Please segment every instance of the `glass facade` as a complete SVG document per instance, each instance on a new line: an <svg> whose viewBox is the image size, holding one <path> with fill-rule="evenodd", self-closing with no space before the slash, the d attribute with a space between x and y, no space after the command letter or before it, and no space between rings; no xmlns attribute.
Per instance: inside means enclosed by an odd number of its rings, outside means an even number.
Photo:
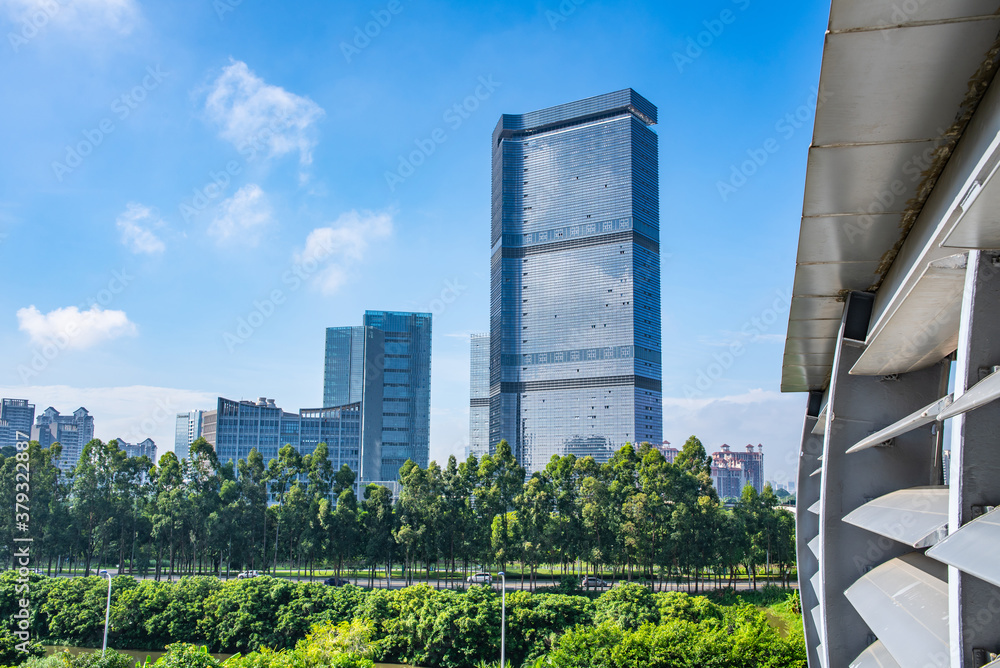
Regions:
<svg viewBox="0 0 1000 668"><path fill-rule="evenodd" d="M278 451L285 445L291 445L303 455L311 454L319 443L326 443L334 470L345 464L358 473L361 469L361 404L356 404L338 407L300 410L298 414L286 412L276 406L273 400L261 399L256 402L228 400L220 397L216 410L205 413L205 437L215 448L220 462L245 460L251 449L257 448L266 463L278 457Z"/></svg>
<svg viewBox="0 0 1000 668"><path fill-rule="evenodd" d="M488 334L472 334L470 348L470 438L469 452L479 457L490 452L489 447L489 407L490 385L489 365L490 355L490 338Z"/></svg>
<svg viewBox="0 0 1000 668"><path fill-rule="evenodd" d="M198 410L194 410L189 412L177 414L175 426L175 439L174 450L175 456L179 459L184 459L188 457L189 453L190 444L202 436L203 423L202 423L204 411Z"/></svg>
<svg viewBox="0 0 1000 668"><path fill-rule="evenodd" d="M601 463L626 442L662 441L659 224L657 135L648 127L656 122L656 108L632 90L625 90L523 115L503 115L494 132L491 294L489 447L506 438L529 474L545 467L553 455L592 456Z"/></svg>
<svg viewBox="0 0 1000 668"><path fill-rule="evenodd" d="M17 443L16 432L30 436L34 420L35 406L27 400L3 398L0 402L0 447L13 446Z"/></svg>
<svg viewBox="0 0 1000 668"><path fill-rule="evenodd" d="M431 313L419 313L379 311L365 311L364 325L381 331L384 336L381 461L380 479L385 480L396 480L401 466L409 458L422 467L428 466L429 450L431 359Z"/></svg>

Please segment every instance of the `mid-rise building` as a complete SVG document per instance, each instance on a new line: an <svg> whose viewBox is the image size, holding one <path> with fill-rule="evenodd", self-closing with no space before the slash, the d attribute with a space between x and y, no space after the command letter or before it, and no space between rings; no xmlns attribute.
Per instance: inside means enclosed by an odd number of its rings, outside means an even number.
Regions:
<svg viewBox="0 0 1000 668"><path fill-rule="evenodd" d="M472 334L470 345L470 423L469 454L474 454L478 457L490 454L489 441L489 403L490 381L489 373L490 345L488 334Z"/></svg>
<svg viewBox="0 0 1000 668"><path fill-rule="evenodd" d="M219 397L216 410L205 412L203 436L215 449L220 462L236 462L246 459L252 449L259 450L265 463L278 457L278 452L284 445L290 445L303 455L311 454L319 443L327 443L329 458L335 470L346 464L361 477L365 479L363 448L362 410L360 402L344 406L301 410L297 413L289 413L276 406L273 399L260 398L256 401L235 401ZM369 480L378 480L370 475Z"/></svg>
<svg viewBox="0 0 1000 668"><path fill-rule="evenodd" d="M723 444L718 452L712 453L711 477L716 490L721 499L732 498L739 499L745 486L750 485L760 494L764 489L763 446L746 445L746 452L733 451L729 445Z"/></svg>
<svg viewBox="0 0 1000 668"><path fill-rule="evenodd" d="M632 90L627 89L526 114L502 116L493 133L492 196L490 448L505 438L528 473L543 469L553 455L591 456L603 463L624 443L659 443L662 438L658 156L658 137L650 128L657 120L657 107Z"/></svg>
<svg viewBox="0 0 1000 668"><path fill-rule="evenodd" d="M35 406L24 399L15 399L3 398L0 402L0 448L15 445L18 441L17 432L30 436L34 420Z"/></svg>
<svg viewBox="0 0 1000 668"><path fill-rule="evenodd" d="M664 440L661 444L654 446L664 457L668 463L674 463L681 450L674 447L672 447L669 441Z"/></svg>
<svg viewBox="0 0 1000 668"><path fill-rule="evenodd" d="M186 413L181 413L176 415L174 453L178 459L184 459L188 457L190 445L202 435L203 425L203 417L204 411L200 410L193 410Z"/></svg>
<svg viewBox="0 0 1000 668"><path fill-rule="evenodd" d="M154 441L150 437L144 440L135 444L129 443L122 439L117 439L118 447L125 451L128 457L139 457L143 456L148 457L154 464L156 460L157 447Z"/></svg>
<svg viewBox="0 0 1000 668"><path fill-rule="evenodd" d="M32 428L32 440L38 441L41 447L47 448L57 441L63 447L58 466L65 471L72 471L78 462L85 445L94 438L94 419L84 407L79 408L71 415L61 415L54 407L49 407L41 414L37 416L35 424Z"/></svg>

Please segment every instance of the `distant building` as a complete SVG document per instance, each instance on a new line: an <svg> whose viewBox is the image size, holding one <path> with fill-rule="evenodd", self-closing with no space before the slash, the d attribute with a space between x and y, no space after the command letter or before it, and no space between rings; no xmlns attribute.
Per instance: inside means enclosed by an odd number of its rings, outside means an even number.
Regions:
<svg viewBox="0 0 1000 668"><path fill-rule="evenodd" d="M34 420L35 406L24 399L13 399L3 398L0 402L0 447L12 446L17 443L17 431L30 436Z"/></svg>
<svg viewBox="0 0 1000 668"><path fill-rule="evenodd" d="M189 453L190 444L202 436L203 420L204 411L200 410L193 410L186 413L181 413L176 415L175 434L174 453L179 460L187 458Z"/></svg>
<svg viewBox="0 0 1000 668"><path fill-rule="evenodd" d="M489 334L472 334L470 344L470 429L469 452L479 457L490 454L489 442L490 338Z"/></svg>
<svg viewBox="0 0 1000 668"><path fill-rule="evenodd" d="M331 406L361 405L365 440L364 480L397 480L399 468L409 459L426 468L429 459L431 334L431 314L366 310L363 326L327 328L324 373L324 405Z"/></svg>
<svg viewBox="0 0 1000 668"><path fill-rule="evenodd" d="M78 462L85 445L94 438L94 419L84 407L78 408L72 415L62 416L54 407L50 407L37 417L31 432L32 440L38 441L42 448L47 448L57 441L62 447L62 452L58 467L65 471L72 471Z"/></svg>
<svg viewBox="0 0 1000 668"><path fill-rule="evenodd" d="M763 446L746 445L746 452L732 451L729 445L723 444L718 452L712 454L711 478L720 498L740 498L743 488L749 484L759 493L763 491L764 484L763 473Z"/></svg>
<svg viewBox="0 0 1000 668"><path fill-rule="evenodd" d="M378 311L365 311L364 325L383 331L385 348L382 411L381 466L379 480L397 480L399 468L409 459L424 468L429 464L429 455L432 319L429 313Z"/></svg>
<svg viewBox="0 0 1000 668"><path fill-rule="evenodd" d="M951 449L942 451L943 481L945 485L950 485L950 469Z"/></svg>
<svg viewBox="0 0 1000 668"><path fill-rule="evenodd" d="M670 442L665 440L660 444L654 446L664 457L668 463L673 463L680 452L680 450L671 446Z"/></svg>
<svg viewBox="0 0 1000 668"><path fill-rule="evenodd" d="M216 410L204 412L203 437L214 446L220 462L245 460L252 449L258 449L265 463L276 458L281 447L290 445L303 455L311 454L319 443L327 443L330 460L335 470L346 464L362 479L376 481L377 477L366 475L363 448L364 438L360 403L316 409L303 409L296 413L285 412L276 405L273 399L260 398L256 401L235 401L219 397Z"/></svg>
<svg viewBox="0 0 1000 668"><path fill-rule="evenodd" d="M145 456L155 463L156 459L157 447L154 441L148 438L136 444L131 444L122 439L116 439L120 449L124 450L129 457L138 457Z"/></svg>

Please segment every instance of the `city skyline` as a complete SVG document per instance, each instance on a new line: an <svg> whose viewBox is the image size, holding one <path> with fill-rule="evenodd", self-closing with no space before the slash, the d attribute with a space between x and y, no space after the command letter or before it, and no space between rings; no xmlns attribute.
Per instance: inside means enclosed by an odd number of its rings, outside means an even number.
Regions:
<svg viewBox="0 0 1000 668"><path fill-rule="evenodd" d="M469 333L488 330L489 136L499 114L538 109L630 86L660 103L661 218L672 226L661 240L661 282L670 301L663 299L664 437L678 442L695 433L707 443L762 441L787 476L795 469L781 452L793 452L802 400L778 395L778 375L801 192L827 8L778 8L743 2L704 7L587 3L564 15L557 4L515 3L454 7L442 3L406 8L357 54L343 52L374 8L350 6L334 12L317 3L278 8L244 3L220 16L206 3L182 2L168 9L131 0L57 16L6 59L10 83L26 93L3 110L15 160L5 163L0 198L0 272L15 289L0 295L0 344L7 353L0 375L1 394L66 411L84 405L97 417L97 436L137 442L148 436L170 450L177 413L211 407L218 396L252 399L265 393L285 406L315 406L322 388L320 353L326 326L352 322L367 307L434 314L430 459L463 453L469 434ZM14 4L0 12L6 32L19 35L27 16ZM610 25L645 27L627 34L631 48L622 50L608 34ZM720 255L712 244L722 234L740 252ZM47 280L26 281L44 256ZM67 323L82 324L77 335L59 338Z"/></svg>

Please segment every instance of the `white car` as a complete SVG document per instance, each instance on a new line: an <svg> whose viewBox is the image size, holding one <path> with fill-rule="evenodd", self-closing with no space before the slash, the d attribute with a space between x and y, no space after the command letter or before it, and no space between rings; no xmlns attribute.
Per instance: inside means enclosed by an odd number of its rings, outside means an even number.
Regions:
<svg viewBox="0 0 1000 668"><path fill-rule="evenodd" d="M594 576L587 576L582 579L581 583L581 587L586 588L596 587L600 588L609 586L609 583L601 579Z"/></svg>
<svg viewBox="0 0 1000 668"><path fill-rule="evenodd" d="M474 584L484 584L488 585L492 583L492 577L490 573L481 572L467 577L467 583Z"/></svg>
<svg viewBox="0 0 1000 668"><path fill-rule="evenodd" d="M237 575L237 579L246 579L258 577L260 575L258 571L254 570L250 570L241 572Z"/></svg>

